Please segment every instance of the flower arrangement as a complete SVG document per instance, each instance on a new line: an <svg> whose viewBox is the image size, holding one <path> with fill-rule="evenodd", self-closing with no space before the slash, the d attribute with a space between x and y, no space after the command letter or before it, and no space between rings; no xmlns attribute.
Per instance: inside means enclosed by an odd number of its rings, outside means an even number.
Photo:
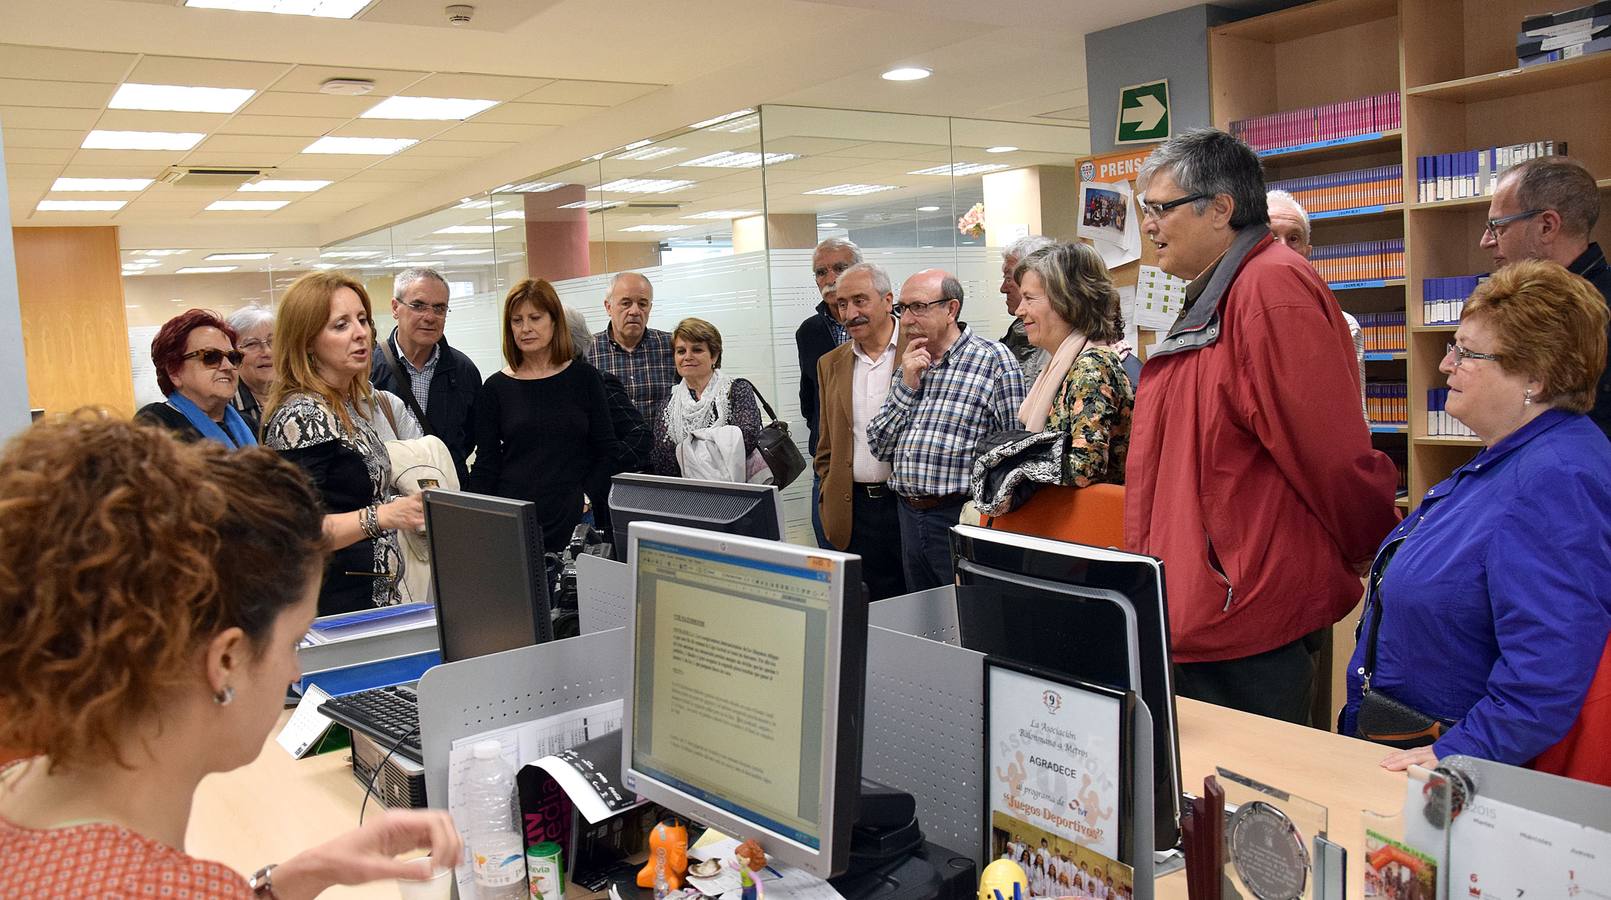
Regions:
<svg viewBox="0 0 1611 900"><path fill-rule="evenodd" d="M958 228L960 233L966 236L981 237L985 234L985 207L981 201L973 205L965 215L958 220Z"/></svg>

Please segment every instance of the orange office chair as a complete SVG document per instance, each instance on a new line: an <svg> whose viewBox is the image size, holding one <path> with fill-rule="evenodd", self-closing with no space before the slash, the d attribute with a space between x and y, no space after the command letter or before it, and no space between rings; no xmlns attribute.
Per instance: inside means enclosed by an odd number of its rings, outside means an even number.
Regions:
<svg viewBox="0 0 1611 900"><path fill-rule="evenodd" d="M1100 547L1124 548L1124 489L1122 485L1096 484L1081 488L1048 485L1041 488L1020 508L1004 515L985 519L986 527L995 529Z"/></svg>

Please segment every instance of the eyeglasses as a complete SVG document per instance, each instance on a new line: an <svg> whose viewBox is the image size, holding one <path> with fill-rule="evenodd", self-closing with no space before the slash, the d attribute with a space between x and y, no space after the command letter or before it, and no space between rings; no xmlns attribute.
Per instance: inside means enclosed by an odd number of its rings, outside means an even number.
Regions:
<svg viewBox="0 0 1611 900"><path fill-rule="evenodd" d="M241 342L237 347L242 351L253 351L260 350L268 351L272 349L273 341L272 337L263 339L247 339Z"/></svg>
<svg viewBox="0 0 1611 900"><path fill-rule="evenodd" d="M1187 203L1205 199L1210 199L1213 195L1198 192L1186 195L1169 201L1153 202L1146 199L1144 195L1138 195L1136 201L1143 216L1150 216L1154 218L1161 218L1170 211Z"/></svg>
<svg viewBox="0 0 1611 900"><path fill-rule="evenodd" d="M945 299L941 299L927 302L899 303L893 305L892 310L897 317L909 313L921 315L931 308L947 304L952 301Z"/></svg>
<svg viewBox="0 0 1611 900"><path fill-rule="evenodd" d="M238 350L222 351L215 348L208 348L191 352L182 356L181 360L196 358L205 366L211 368L219 368L223 362L226 358L234 366L239 366L244 358L244 353Z"/></svg>
<svg viewBox="0 0 1611 900"><path fill-rule="evenodd" d="M446 317L450 312L448 304L428 304L417 300L403 305L417 314L424 315L428 313L440 317Z"/></svg>
<svg viewBox="0 0 1611 900"><path fill-rule="evenodd" d="M1445 358L1451 354L1455 355L1455 367L1459 368L1464 361L1472 359L1495 361L1501 360L1502 356L1497 354L1475 352L1460 346L1453 342L1449 342L1446 346Z"/></svg>
<svg viewBox="0 0 1611 900"><path fill-rule="evenodd" d="M1533 209L1524 212L1487 220L1485 226L1484 233L1493 235L1496 239L1503 233L1502 229L1515 222L1531 218L1544 213L1544 209Z"/></svg>

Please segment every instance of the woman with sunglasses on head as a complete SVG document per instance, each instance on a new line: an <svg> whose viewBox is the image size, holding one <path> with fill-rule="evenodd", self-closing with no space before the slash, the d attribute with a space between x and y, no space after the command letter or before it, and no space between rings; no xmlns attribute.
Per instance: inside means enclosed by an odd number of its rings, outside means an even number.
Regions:
<svg viewBox="0 0 1611 900"><path fill-rule="evenodd" d="M322 501L301 472L261 447L228 453L208 441L181 444L163 432L85 412L33 426L8 443L0 463L0 678L0 745L24 749L28 758L0 769L0 898L143 897L307 900L333 885L428 877L429 863L395 859L396 854L427 847L435 860L458 860L462 844L445 811L390 811L337 838L285 858L253 860L255 887L239 872L185 852L195 794L205 776L238 768L255 760L282 714L288 686L300 677L296 645L313 618L325 549Z"/></svg>
<svg viewBox="0 0 1611 900"><path fill-rule="evenodd" d="M170 429L184 441L211 440L232 448L256 445L255 429L230 404L235 398L243 355L235 346L238 333L212 311L190 309L164 324L153 339L151 353L165 401L145 405L136 414L136 420Z"/></svg>
<svg viewBox="0 0 1611 900"><path fill-rule="evenodd" d="M320 272L302 276L286 290L278 313L273 345L276 382L264 419L263 442L306 470L322 495L328 512L323 529L332 554L319 593L318 614L327 615L398 603L402 561L397 542L397 529L421 527L425 521L419 495L392 498L389 492L390 463L377 422L382 422L369 381L372 341L370 300L362 284L339 272Z"/></svg>
<svg viewBox="0 0 1611 900"><path fill-rule="evenodd" d="M1439 370L1448 378L1447 412L1475 432L1482 450L1427 493L1416 510L1385 539L1371 567L1364 615L1348 673L1348 699L1338 730L1402 748L1381 762L1389 770L1431 764L1452 753L1524 766L1561 741L1578 719L1611 630L1611 444L1585 413L1590 409L1606 355L1607 307L1592 285L1552 262L1515 262L1494 273L1470 298Z"/></svg>

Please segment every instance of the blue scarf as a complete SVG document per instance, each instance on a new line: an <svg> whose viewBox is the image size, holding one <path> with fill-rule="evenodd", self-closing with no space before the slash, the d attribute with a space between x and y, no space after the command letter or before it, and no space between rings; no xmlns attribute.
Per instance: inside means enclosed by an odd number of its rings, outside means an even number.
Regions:
<svg viewBox="0 0 1611 900"><path fill-rule="evenodd" d="M188 422L206 438L220 443L233 449L257 445L257 440L244 420L233 406L226 405L222 429L193 402L176 391L166 397L166 402L184 415Z"/></svg>

